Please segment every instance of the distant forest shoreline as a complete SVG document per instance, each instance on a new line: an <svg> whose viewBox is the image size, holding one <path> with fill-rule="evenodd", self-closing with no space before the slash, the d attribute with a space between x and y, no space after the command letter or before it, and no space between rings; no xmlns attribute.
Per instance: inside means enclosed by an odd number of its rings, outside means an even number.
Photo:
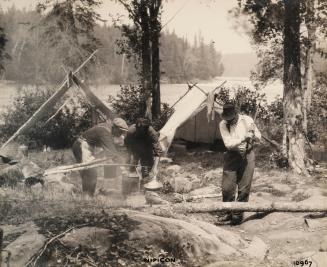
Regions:
<svg viewBox="0 0 327 267"><path fill-rule="evenodd" d="M72 51L66 50L68 39L64 36L58 36L53 32L55 40L48 40L46 31L54 25L42 25L42 15L35 11L19 10L13 6L6 11L0 10L0 21L7 39L6 52L9 56L4 65L5 69L0 76L1 80L11 80L23 84L55 84L65 76L64 57ZM223 55L215 49L214 42L205 43L201 34L195 37L192 45L187 39L178 36L173 32L166 31L161 34L160 43L161 71L161 82L166 83L184 83L191 80L209 80L224 73L224 68L221 60ZM133 59L128 59L124 54L120 54L117 42L121 37L120 30L112 26L102 25L96 25L94 35L98 41L97 47L98 51L97 58L87 73L87 79L95 83L108 84L117 84L132 83L137 81L137 74L134 66ZM54 47L52 41L56 42Z"/></svg>

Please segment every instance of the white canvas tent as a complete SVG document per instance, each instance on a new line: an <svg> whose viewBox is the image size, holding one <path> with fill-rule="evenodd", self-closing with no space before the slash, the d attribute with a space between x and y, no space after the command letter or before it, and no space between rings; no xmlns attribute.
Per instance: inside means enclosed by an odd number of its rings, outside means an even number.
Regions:
<svg viewBox="0 0 327 267"><path fill-rule="evenodd" d="M219 124L221 120L220 115L222 111L222 108L215 105L215 120L207 120L207 95L202 91L197 88L193 88L185 97L181 99L179 103L174 107L175 111L174 112L165 125L160 131L159 141L165 152L168 150L174 138L181 138L188 141L206 143L212 143L216 138L220 139ZM211 93L210 91L206 93Z"/></svg>

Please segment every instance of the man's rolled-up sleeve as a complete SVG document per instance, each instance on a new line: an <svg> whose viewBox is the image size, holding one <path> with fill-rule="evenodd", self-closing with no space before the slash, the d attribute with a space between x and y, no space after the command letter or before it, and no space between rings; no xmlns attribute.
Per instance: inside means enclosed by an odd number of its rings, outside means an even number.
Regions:
<svg viewBox="0 0 327 267"><path fill-rule="evenodd" d="M260 141L262 136L261 137L261 133L257 127L256 125L255 128L255 132L254 130L255 138Z"/></svg>
<svg viewBox="0 0 327 267"><path fill-rule="evenodd" d="M250 125L254 126L252 128L254 131L254 136L256 140L260 141L261 139L261 133L255 124L254 120L250 117L248 119L249 126Z"/></svg>
<svg viewBox="0 0 327 267"><path fill-rule="evenodd" d="M226 148L229 149L233 149L240 145L243 141L243 139L239 138L235 138L231 136L226 126L222 121L219 125L220 132L224 143Z"/></svg>

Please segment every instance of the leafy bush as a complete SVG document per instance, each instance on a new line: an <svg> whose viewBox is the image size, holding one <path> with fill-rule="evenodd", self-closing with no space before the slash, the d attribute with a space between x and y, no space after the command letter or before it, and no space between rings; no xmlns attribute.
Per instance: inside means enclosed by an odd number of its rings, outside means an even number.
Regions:
<svg viewBox="0 0 327 267"><path fill-rule="evenodd" d="M85 101L80 97L78 97L78 106L72 101L66 106L51 120L45 125L46 120L56 112L56 108L54 106L46 115L45 113L44 118L37 122L35 126L30 129L20 137L20 140L31 146L32 144L35 148L39 148L44 145L56 148L63 148L70 147L79 134L91 126L91 109ZM37 88L22 88L11 104L0 116L3 123L0 127L1 141L5 141L16 132L16 130L28 120L35 112L52 94L53 90Z"/></svg>
<svg viewBox="0 0 327 267"><path fill-rule="evenodd" d="M121 86L121 90L119 94L114 98L110 96L108 101L112 106L115 112L120 115L124 119L125 119L128 124L134 124L139 117L143 117L145 113L144 98L142 93L142 89L140 85L127 85L125 86ZM161 116L157 119L152 122L153 127L157 130L160 130L165 124L169 118L173 111L166 102L162 104Z"/></svg>

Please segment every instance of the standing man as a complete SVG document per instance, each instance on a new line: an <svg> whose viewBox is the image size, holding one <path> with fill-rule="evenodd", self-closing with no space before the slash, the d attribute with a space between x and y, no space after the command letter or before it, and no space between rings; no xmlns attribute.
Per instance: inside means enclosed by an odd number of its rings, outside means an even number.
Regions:
<svg viewBox="0 0 327 267"><path fill-rule="evenodd" d="M159 134L155 131L151 125L149 120L145 118L139 118L134 125L130 126L125 139L125 145L127 148L130 155L131 164L138 165L139 160L142 167L142 172L143 184L147 182L146 180L149 176L149 172L150 172L154 164L154 157L158 157L162 154L162 150L158 140Z"/></svg>
<svg viewBox="0 0 327 267"><path fill-rule="evenodd" d="M122 161L121 157L116 149L115 144L122 145L121 139L122 140L124 135L127 131L128 127L126 123L123 119L119 118L115 118L111 123L107 122L99 124L87 130L77 139L73 145L73 152L77 162L86 162L91 161L95 159L95 148L100 148L104 150L106 156L110 156L116 161ZM96 169L89 169L80 171L81 176L82 180L82 188L83 192L91 196L94 196L97 180L97 173Z"/></svg>
<svg viewBox="0 0 327 267"><path fill-rule="evenodd" d="M234 104L225 104L223 107L222 120L219 126L221 135L224 143L227 150L224 154L222 188L223 202L235 202L236 188L238 193L237 196L236 201L243 202L247 202L249 198L251 184L254 172L255 162L255 157L253 149L253 145L261 139L261 135L252 118L246 115L238 114ZM227 212L223 218L220 218L220 221L227 221L231 220L231 225L236 225L241 223L243 219L243 212L233 213Z"/></svg>

